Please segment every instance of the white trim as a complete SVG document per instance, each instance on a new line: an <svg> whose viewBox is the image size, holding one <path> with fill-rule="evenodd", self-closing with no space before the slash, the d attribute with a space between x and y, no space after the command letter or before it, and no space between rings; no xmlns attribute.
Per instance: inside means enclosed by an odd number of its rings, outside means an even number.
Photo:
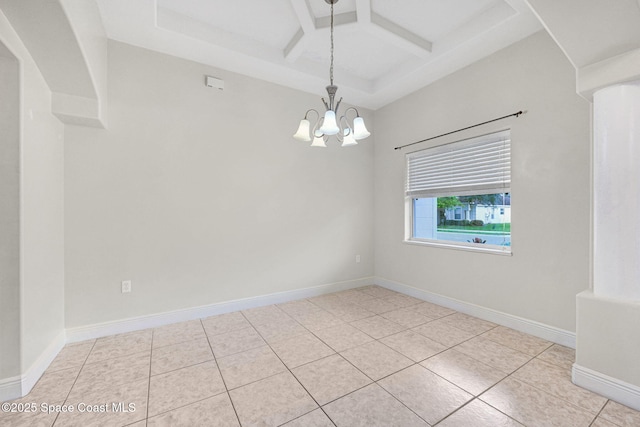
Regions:
<svg viewBox="0 0 640 427"><path fill-rule="evenodd" d="M17 376L0 380L0 401L4 401L16 399L27 395L65 345L65 332L61 331L58 335L42 353L26 372L20 376Z"/></svg>
<svg viewBox="0 0 640 427"><path fill-rule="evenodd" d="M15 376L8 378L0 379L0 402L4 402L10 400L22 397L22 376Z"/></svg>
<svg viewBox="0 0 640 427"><path fill-rule="evenodd" d="M473 316L532 335L555 343L575 349L576 345L576 334L572 332L531 320L498 311L420 289L401 283L375 276L374 279L374 284L396 291Z"/></svg>
<svg viewBox="0 0 640 427"><path fill-rule="evenodd" d="M62 349L66 343L65 338L65 331L63 330L58 335L42 353L34 363L28 369L22 376L22 395L27 395Z"/></svg>
<svg viewBox="0 0 640 427"><path fill-rule="evenodd" d="M414 245L429 247L435 247L449 249L468 251L478 253L483 253L506 256L512 256L511 246L489 245L470 243L440 240L410 238L404 240L403 243Z"/></svg>
<svg viewBox="0 0 640 427"><path fill-rule="evenodd" d="M636 410L640 412L640 387L614 378L593 370L574 363L572 369L572 380L574 384L606 397Z"/></svg>
<svg viewBox="0 0 640 427"><path fill-rule="evenodd" d="M369 285L373 282L372 276L363 278L300 289L229 301L196 307L113 321L67 329L66 334L68 343L150 328L156 327L178 322L198 319L225 313L268 305L282 303L294 300L307 298L333 292Z"/></svg>
<svg viewBox="0 0 640 427"><path fill-rule="evenodd" d="M8 378L0 379L0 401L6 401L16 399L27 395L51 363L62 349L65 343L69 343L127 332L156 327L178 322L197 319L230 312L307 298L333 292L365 286L373 283L373 277L364 278L275 293L191 308L103 323L68 329L60 333L26 372L22 375Z"/></svg>

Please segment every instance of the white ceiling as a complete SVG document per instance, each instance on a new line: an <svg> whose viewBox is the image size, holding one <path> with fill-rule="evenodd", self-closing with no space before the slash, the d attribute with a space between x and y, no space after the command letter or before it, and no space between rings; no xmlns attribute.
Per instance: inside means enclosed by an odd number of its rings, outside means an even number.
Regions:
<svg viewBox="0 0 640 427"><path fill-rule="evenodd" d="M524 0L340 0L335 6L335 83L339 86L338 97L342 96L350 104L376 109L542 29L541 25ZM329 74L329 22L330 6L323 0L97 0L108 38L203 63L324 96Z"/></svg>

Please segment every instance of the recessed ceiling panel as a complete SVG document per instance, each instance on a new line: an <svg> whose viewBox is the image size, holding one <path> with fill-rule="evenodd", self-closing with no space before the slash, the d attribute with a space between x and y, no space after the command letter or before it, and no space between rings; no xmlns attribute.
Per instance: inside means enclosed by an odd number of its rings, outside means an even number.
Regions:
<svg viewBox="0 0 640 427"><path fill-rule="evenodd" d="M158 8L164 8L202 22L214 28L223 30L232 34L236 34L246 39L251 39L268 46L280 49L284 48L298 30L300 26L289 0L270 0L266 1L244 0L220 1L194 0L158 0Z"/></svg>
<svg viewBox="0 0 640 427"><path fill-rule="evenodd" d="M421 37L431 41L436 41L469 20L477 14L502 0L372 0L372 11L385 17L389 20Z"/></svg>
<svg viewBox="0 0 640 427"><path fill-rule="evenodd" d="M524 0L340 0L335 6L336 21L335 36L335 82L347 102L363 107L378 108L517 41L541 29L541 25ZM199 62L317 94L323 94L329 71L329 23L330 5L323 0L97 0L108 37L115 40Z"/></svg>
<svg viewBox="0 0 640 427"><path fill-rule="evenodd" d="M335 42L334 54L335 58L336 79L339 75L339 71L345 71L353 75L370 80L374 80L388 72L397 65L411 58L407 52L397 49L393 45L359 29L357 25L344 25L336 28L334 36ZM306 45L307 49L303 55L304 58L318 62L320 67L326 67L328 76L328 69L330 54L330 35L328 30L316 33L313 37L309 37Z"/></svg>

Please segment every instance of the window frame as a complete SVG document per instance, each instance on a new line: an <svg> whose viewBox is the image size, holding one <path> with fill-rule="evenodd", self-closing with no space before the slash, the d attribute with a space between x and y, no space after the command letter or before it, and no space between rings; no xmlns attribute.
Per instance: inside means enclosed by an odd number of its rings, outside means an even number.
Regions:
<svg viewBox="0 0 640 427"><path fill-rule="evenodd" d="M493 135L508 134L509 144L511 143L511 129L504 129L486 134L473 136L468 138L453 141L408 153L405 158L405 234L403 242L412 245L424 246L492 254L507 256L512 256L512 245L507 246L455 241L433 239L414 237L416 224L415 211L415 199L428 198L413 194L407 194L407 182L409 174L407 162L408 156L414 155L421 151L439 149L447 145L451 145L459 143L461 145L473 140L483 140ZM487 194L511 194L510 181L509 179L509 187L495 188L496 192ZM470 194L456 194L452 193L433 197L461 196ZM511 170L512 163L509 159L509 170ZM511 231L509 235L511 239Z"/></svg>

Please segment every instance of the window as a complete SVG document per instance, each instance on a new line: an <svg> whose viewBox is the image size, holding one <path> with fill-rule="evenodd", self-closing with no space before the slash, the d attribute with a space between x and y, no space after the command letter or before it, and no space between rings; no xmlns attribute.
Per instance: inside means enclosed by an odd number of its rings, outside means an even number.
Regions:
<svg viewBox="0 0 640 427"><path fill-rule="evenodd" d="M510 134L509 130L460 141L412 153L407 155L406 197L407 201L407 241L449 247L460 247L491 252L511 253Z"/></svg>

